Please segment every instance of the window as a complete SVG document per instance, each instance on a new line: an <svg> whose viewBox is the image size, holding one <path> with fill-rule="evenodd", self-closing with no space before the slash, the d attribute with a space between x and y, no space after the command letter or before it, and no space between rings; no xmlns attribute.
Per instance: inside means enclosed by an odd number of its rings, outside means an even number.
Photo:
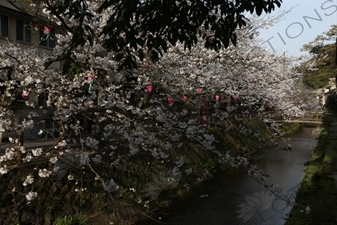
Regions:
<svg viewBox="0 0 337 225"><path fill-rule="evenodd" d="M0 15L0 37L6 38L9 37L9 20L8 16L2 15Z"/></svg>
<svg viewBox="0 0 337 225"><path fill-rule="evenodd" d="M42 93L38 96L38 106L41 106L46 107L47 105L48 93L44 92Z"/></svg>
<svg viewBox="0 0 337 225"><path fill-rule="evenodd" d="M29 22L23 20L17 19L16 22L16 40L19 41L25 42L27 43L31 43L31 31L30 27Z"/></svg>
<svg viewBox="0 0 337 225"><path fill-rule="evenodd" d="M56 43L55 38L55 34L53 32L52 28L48 26L45 26L40 29L40 46L45 46L43 47L51 48L55 47Z"/></svg>

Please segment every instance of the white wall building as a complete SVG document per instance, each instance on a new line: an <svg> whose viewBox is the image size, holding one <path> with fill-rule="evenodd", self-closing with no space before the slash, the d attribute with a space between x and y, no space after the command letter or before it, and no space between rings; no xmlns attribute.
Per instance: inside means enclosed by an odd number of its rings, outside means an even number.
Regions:
<svg viewBox="0 0 337 225"><path fill-rule="evenodd" d="M47 54L52 54L52 48L55 46L56 42L55 38L53 38L51 33L51 38L42 38L44 34L44 25L36 22L33 17L17 8L17 7L5 0L0 0L0 45L5 44L9 41L16 42L21 48L25 49L30 47L34 45L38 45L40 50ZM25 104L20 104L18 103L15 109L15 113L18 121L22 120L32 109L25 107ZM34 95L32 94L27 102L34 102L35 105L45 104L45 98L41 96ZM50 67L55 69L62 70L63 64L62 62L54 62ZM6 80L8 70L0 70L0 80ZM46 124L41 124L32 130L31 132L34 137L39 129L44 127ZM0 133L0 143L2 138L7 135ZM42 113L37 108L36 111L38 114ZM0 131L1 133L2 127L0 122ZM27 133L26 136L30 136Z"/></svg>

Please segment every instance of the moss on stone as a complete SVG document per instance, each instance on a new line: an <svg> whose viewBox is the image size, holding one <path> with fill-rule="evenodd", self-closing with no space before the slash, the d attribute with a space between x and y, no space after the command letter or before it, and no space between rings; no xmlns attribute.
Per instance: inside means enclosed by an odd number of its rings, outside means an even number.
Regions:
<svg viewBox="0 0 337 225"><path fill-rule="evenodd" d="M337 159L336 155L337 151L336 135L337 123L327 123L332 125L331 126L327 125L323 127L320 134L319 141L312 154L311 160L307 164L305 172L306 172L305 176L302 181L296 199L296 204L293 208L285 225L301 225L332 224L336 224L337 220L337 192L336 183L337 165L336 167ZM309 206L310 211L305 210Z"/></svg>

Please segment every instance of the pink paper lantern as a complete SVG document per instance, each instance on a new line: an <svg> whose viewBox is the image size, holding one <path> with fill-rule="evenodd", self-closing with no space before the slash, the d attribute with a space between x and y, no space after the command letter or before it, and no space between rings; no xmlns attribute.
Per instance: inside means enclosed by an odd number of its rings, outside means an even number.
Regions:
<svg viewBox="0 0 337 225"><path fill-rule="evenodd" d="M95 74L91 74L89 75L88 76L88 81L91 82L93 81L96 76Z"/></svg>
<svg viewBox="0 0 337 225"><path fill-rule="evenodd" d="M171 104L172 104L174 100L173 97L172 98L171 96L167 98L168 103Z"/></svg>
<svg viewBox="0 0 337 225"><path fill-rule="evenodd" d="M204 88L199 87L197 90L198 93L202 93L203 89Z"/></svg>
<svg viewBox="0 0 337 225"><path fill-rule="evenodd" d="M152 92L153 88L152 84L147 84L146 87L146 91L150 93Z"/></svg>
<svg viewBox="0 0 337 225"><path fill-rule="evenodd" d="M220 95L218 94L215 95L215 100L218 101L220 100Z"/></svg>
<svg viewBox="0 0 337 225"><path fill-rule="evenodd" d="M30 93L26 91L23 91L22 95L21 95L23 100L26 101L28 101L30 97Z"/></svg>
<svg viewBox="0 0 337 225"><path fill-rule="evenodd" d="M45 35L45 40L48 40L50 36L52 29L52 28L48 26L44 26L44 33L46 36Z"/></svg>
<svg viewBox="0 0 337 225"><path fill-rule="evenodd" d="M184 101L188 101L189 97L189 96L185 94L184 96L183 94L183 99Z"/></svg>
<svg viewBox="0 0 337 225"><path fill-rule="evenodd" d="M44 33L48 35L51 33L52 29L52 28L48 26L44 26Z"/></svg>
<svg viewBox="0 0 337 225"><path fill-rule="evenodd" d="M93 81L96 76L95 74L91 74L89 75L88 76L89 86L88 91L91 91L93 87Z"/></svg>

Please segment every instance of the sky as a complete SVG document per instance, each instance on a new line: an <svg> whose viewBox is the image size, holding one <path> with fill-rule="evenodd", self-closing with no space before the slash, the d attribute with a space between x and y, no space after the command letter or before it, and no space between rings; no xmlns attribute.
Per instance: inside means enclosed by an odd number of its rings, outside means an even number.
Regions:
<svg viewBox="0 0 337 225"><path fill-rule="evenodd" d="M337 0L283 0L281 7L274 11L271 15L275 14L281 11L286 11L292 8L291 12L285 15L283 20L266 30L260 30L260 37L264 40L261 44L269 50L274 52L278 55L282 54L297 56L309 54L300 50L304 43L305 44L313 41L316 36L328 31L333 24L337 24Z"/></svg>

